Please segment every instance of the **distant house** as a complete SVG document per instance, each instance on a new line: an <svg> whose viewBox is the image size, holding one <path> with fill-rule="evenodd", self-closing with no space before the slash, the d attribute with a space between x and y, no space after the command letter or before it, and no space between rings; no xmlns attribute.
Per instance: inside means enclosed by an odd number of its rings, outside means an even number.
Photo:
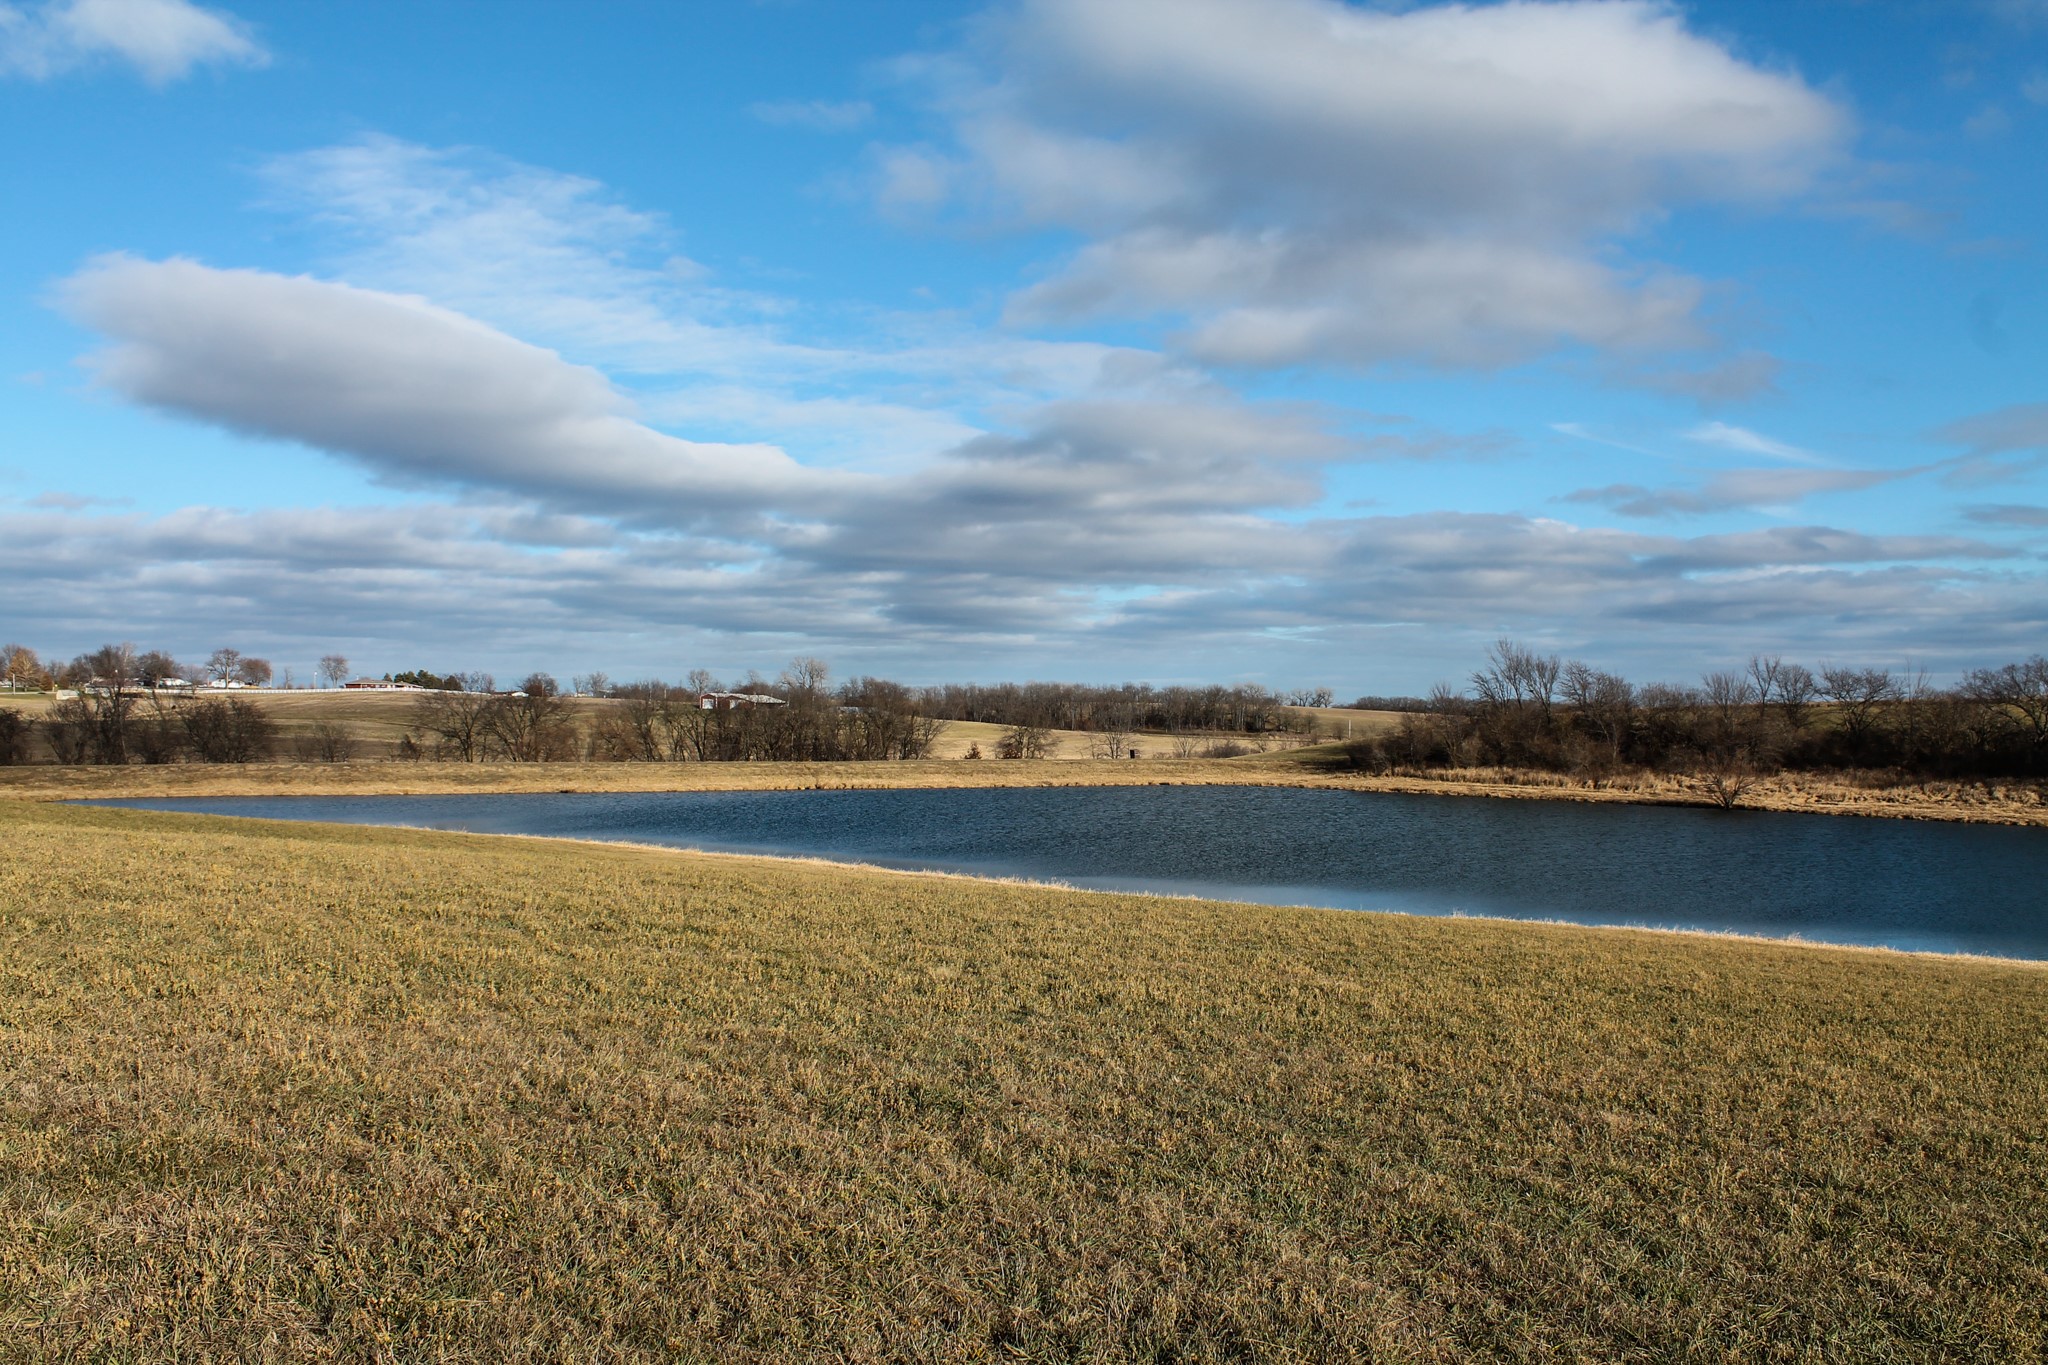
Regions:
<svg viewBox="0 0 2048 1365"><path fill-rule="evenodd" d="M765 694L738 692L706 692L699 695L698 706L704 710L726 710L764 706L779 706L787 704L784 699Z"/></svg>
<svg viewBox="0 0 2048 1365"><path fill-rule="evenodd" d="M360 678L343 684L344 689L363 690L381 690L404 691L424 690L411 683L398 683L382 679Z"/></svg>

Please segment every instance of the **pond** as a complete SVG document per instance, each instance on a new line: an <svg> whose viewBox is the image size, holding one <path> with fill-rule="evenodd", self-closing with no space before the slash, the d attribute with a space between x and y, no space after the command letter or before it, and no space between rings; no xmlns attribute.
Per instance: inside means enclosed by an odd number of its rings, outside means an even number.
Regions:
<svg viewBox="0 0 2048 1365"><path fill-rule="evenodd" d="M1178 894L1269 903L1712 930L1911 949L2048 959L2048 830L1869 818L1248 787L1030 788L1026 789L151 799L97 804L258 817L630 841L718 851L809 856L882 865L1056 881L1079 887Z"/></svg>

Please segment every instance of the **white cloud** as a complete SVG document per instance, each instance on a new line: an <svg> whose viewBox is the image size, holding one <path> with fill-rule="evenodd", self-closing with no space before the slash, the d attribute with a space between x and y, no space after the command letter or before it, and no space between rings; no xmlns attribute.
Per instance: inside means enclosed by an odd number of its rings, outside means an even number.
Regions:
<svg viewBox="0 0 2048 1365"><path fill-rule="evenodd" d="M113 340L92 362L101 383L137 402L199 418L247 434L297 441L359 460L384 477L404 482L481 485L618 507L654 498L671 517L752 506L772 497L801 505L806 490L832 478L806 474L777 448L696 443L661 434L632 419L626 401L602 375L421 299L248 270L218 270L186 260L155 262L114 255L100 259L65 283L61 297L69 313Z"/></svg>
<svg viewBox="0 0 2048 1365"><path fill-rule="evenodd" d="M1999 136L2011 130L2011 117L2001 108L1993 103L1982 107L1963 123L1964 132L1973 137L1985 138Z"/></svg>
<svg viewBox="0 0 2048 1365"><path fill-rule="evenodd" d="M1683 433L1687 440L1749 455L1763 455L1796 464L1819 465L1827 463L1826 457L1742 427L1718 421L1710 421Z"/></svg>
<svg viewBox="0 0 2048 1365"><path fill-rule="evenodd" d="M1234 234L1201 237L1148 229L1085 248L1061 275L1016 297L1009 313L1015 322L1063 321L1083 316L1173 310L1197 315L1180 342L1199 361L1229 366L1279 366L1313 358L1359 363L1410 360L1445 365L1502 365L1527 357L1533 337L1627 350L1684 345L1704 339L1691 318L1701 293L1698 282L1668 274L1636 280L1596 262L1515 244L1452 240L1348 242L1312 247L1302 241Z"/></svg>
<svg viewBox="0 0 2048 1365"><path fill-rule="evenodd" d="M897 149L885 155L882 195L898 210L947 198L972 212L1077 228L1094 240L1014 304L1017 320L1039 322L1102 314L1178 316L1197 357L1250 365L1414 359L1444 365L1501 365L1571 342L1625 353L1697 343L1700 282L1618 255L1615 244L1671 208L1699 202L1768 202L1800 192L1838 151L1849 128L1845 113L1792 75L1746 63L1687 29L1676 11L1649 2L1449 5L1387 13L1324 0L1035 0L986 22L965 60L912 68L943 73L934 97L953 122L957 150Z"/></svg>
<svg viewBox="0 0 2048 1365"><path fill-rule="evenodd" d="M1512 517L1317 517L1325 468L1380 453L1309 406L1246 406L1216 387L1157 388L1151 396L1080 398L1027 408L1010 433L976 435L928 466L886 476L804 468L773 447L695 443L648 428L603 375L421 299L260 272L112 256L85 268L63 288L66 306L110 341L94 362L103 383L132 400L262 437L313 444L408 485L454 487L483 502L442 513L189 510L171 517L78 519L54 508L14 528L6 558L49 576L73 571L91 536L53 555L39 525L92 526L134 542L119 558L158 592L176 591L226 620L283 609L289 584L322 571L329 576L307 599L338 620L370 621L434 587L475 611L504 609L523 631L585 615L569 634L686 617L710 631L784 633L849 647L915 649L972 637L1084 651L1097 632L1223 631L1254 615L1271 625L1380 619L1449 621L1483 599L1488 613L1596 620L1699 594L1724 575L1981 558L2006 552L1956 537L1874 537L1814 526L1685 541ZM1759 470L1747 495L1809 492L1827 480L1817 471ZM1417 431L1409 444L1456 449L1460 440ZM1778 615L1801 611L1794 593Z"/></svg>
<svg viewBox="0 0 2048 1365"><path fill-rule="evenodd" d="M182 78L201 65L264 66L270 57L240 21L219 11L199 7L184 0L48 0L33 9L0 2L0 72L41 80L105 59L126 61L152 85L161 86Z"/></svg>
<svg viewBox="0 0 2048 1365"><path fill-rule="evenodd" d="M725 285L718 272L678 253L678 233L663 217L626 206L596 182L464 148L431 149L389 137L371 136L274 160L265 169L277 206L307 215L328 240L323 273L382 290L419 294L507 331L683 396L650 400L659 410L691 411L690 390L711 392L693 411L704 418L729 417L736 433L768 435L752 419L773 410L824 412L831 403L872 407L896 432L948 432L947 438L901 453L932 456L995 405L1038 401L1104 384L1145 382L1165 367L1158 355L1092 342L1045 341L995 335L948 315L808 310L789 298ZM817 440L823 428L799 420L782 435L807 442L804 457L843 458L851 437ZM903 419L910 408L929 414L924 424ZM789 340L796 329L823 342Z"/></svg>
<svg viewBox="0 0 2048 1365"><path fill-rule="evenodd" d="M811 100L757 102L749 106L749 113L762 122L775 126L795 126L822 132L847 132L861 127L873 117L873 107L865 101L838 102Z"/></svg>

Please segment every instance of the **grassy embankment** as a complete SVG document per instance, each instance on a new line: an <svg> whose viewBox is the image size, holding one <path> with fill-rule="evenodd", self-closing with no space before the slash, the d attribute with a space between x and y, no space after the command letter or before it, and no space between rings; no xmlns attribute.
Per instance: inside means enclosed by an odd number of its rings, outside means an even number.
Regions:
<svg viewBox="0 0 2048 1365"><path fill-rule="evenodd" d="M101 797L396 794L494 792L775 790L1159 785L1263 785L1459 796L1553 799L1630 804L1705 804L1709 799L1699 780L1657 774L1595 788L1546 774L1475 769L1372 778L1342 770L1331 750L1310 748L1284 753L1209 760L827 763L647 763L477 764L372 762L98 767L0 766L0 798L43 800ZM1744 808L2048 826L2048 800L2038 785L1937 783L1909 786L1866 786L1826 776L1785 775L1767 780L1741 798Z"/></svg>
<svg viewBox="0 0 2048 1365"><path fill-rule="evenodd" d="M2039 1359L2048 1325L2048 969L1637 932L1205 904L634 849L0 803L0 1358L659 1359L1277 1359Z"/></svg>

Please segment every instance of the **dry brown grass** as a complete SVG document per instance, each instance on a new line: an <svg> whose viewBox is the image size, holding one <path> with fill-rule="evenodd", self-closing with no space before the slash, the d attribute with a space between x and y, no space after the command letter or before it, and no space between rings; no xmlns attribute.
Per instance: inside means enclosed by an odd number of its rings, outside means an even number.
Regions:
<svg viewBox="0 0 2048 1365"><path fill-rule="evenodd" d="M2048 1302L2047 972L2035 967L1617 931L1214 905L623 848L0 803L0 1359L693 1360L2039 1359Z"/></svg>

